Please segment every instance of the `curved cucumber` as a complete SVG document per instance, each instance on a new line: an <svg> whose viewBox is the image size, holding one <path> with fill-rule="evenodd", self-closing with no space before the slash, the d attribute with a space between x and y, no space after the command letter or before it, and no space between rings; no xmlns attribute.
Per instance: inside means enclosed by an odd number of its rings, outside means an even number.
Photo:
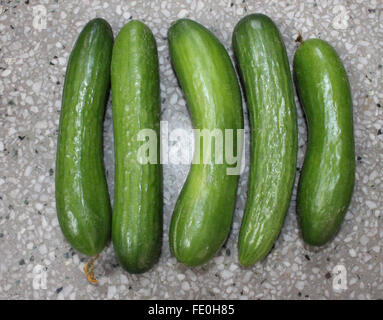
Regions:
<svg viewBox="0 0 383 320"><path fill-rule="evenodd" d="M339 229L351 199L354 186L355 174L355 163L353 130L352 101L349 83L343 64L335 51L327 42L317 39L311 39L304 42L297 50L294 57L294 73L297 89L307 121L309 134L307 149L298 188L297 210L299 214L303 237L306 242L313 245L323 245L335 236Z"/></svg>
<svg viewBox="0 0 383 320"><path fill-rule="evenodd" d="M277 28L270 18L261 14L253 14L244 18L236 25L233 35L233 46L245 92L249 111L251 134L251 154L250 171L247 202L238 241L239 261L243 266L249 266L264 258L270 251L281 230L290 200L296 172L297 144L297 125L293 86L286 50L280 34Z"/></svg>
<svg viewBox="0 0 383 320"><path fill-rule="evenodd" d="M201 25L191 20L181 19L172 25L168 32L168 36L171 59L177 76L186 98L189 108L194 128L211 130L218 129L224 134L225 129L234 129L234 142L236 142L237 129L243 129L243 120L241 96L240 89L232 63L224 47L213 34ZM229 175L227 169L231 166L224 160L220 164L214 152L208 162L200 159L198 164L194 161L176 204L171 221L170 232L170 248L178 261L190 266L195 266L203 264L216 254L223 244L229 234L236 200L236 194L239 175ZM207 143L200 144L200 153L208 154ZM238 147L234 143L234 150ZM240 158L241 152L236 154Z"/></svg>
<svg viewBox="0 0 383 320"><path fill-rule="evenodd" d="M88 23L80 34L70 56L67 68L63 94L58 139L58 145L56 163L56 202L58 218L62 231L66 238L75 249L89 256L95 255L103 249L109 239L110 233L111 211L110 202L104 170L102 140L103 127L102 125L107 93L110 81L110 65L113 41L112 29L104 19L94 19Z"/></svg>
<svg viewBox="0 0 383 320"><path fill-rule="evenodd" d="M145 24L133 20L123 27L116 38L113 50L111 71L112 89L115 156L115 178L114 205L112 225L112 237L115 251L123 268L132 273L141 273L152 267L159 257L162 243L162 172L159 155L160 99L158 56L155 38L150 30ZM142 164L139 160L139 153L143 143L139 139L139 132L144 129L151 130L156 134L154 146L158 149L153 163Z"/></svg>

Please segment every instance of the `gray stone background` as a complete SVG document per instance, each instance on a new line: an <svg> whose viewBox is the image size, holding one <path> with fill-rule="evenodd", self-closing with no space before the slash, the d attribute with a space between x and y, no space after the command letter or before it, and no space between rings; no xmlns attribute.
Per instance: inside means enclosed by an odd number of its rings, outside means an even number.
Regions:
<svg viewBox="0 0 383 320"><path fill-rule="evenodd" d="M373 0L326 1L316 0L265 1L235 0L204 1L200 0L173 1L71 0L11 1L0 1L0 280L0 299L150 299L374 299L383 298L382 208L383 130L382 52L383 42L383 1ZM268 258L247 270L238 265L236 243L246 197L248 166L241 178L232 232L224 248L205 266L192 269L179 264L169 253L168 232L171 213L188 171L188 165L164 165L164 239L161 259L152 270L142 275L130 275L119 267L110 244L96 265L97 286L90 285L83 276L82 268L87 259L73 250L62 236L55 211L54 182L56 144L62 90L67 60L75 39L87 21L97 16L105 18L111 24L116 35L121 27L131 19L141 19L152 29L158 44L161 78L162 120L169 122L169 128L192 128L184 99L170 65L166 35L171 22L184 16L195 19L213 31L232 55L231 36L234 27L241 17L254 12L266 13L275 21L284 37L290 61L296 49L295 39L299 30L304 38L319 37L329 41L339 53L349 74L353 95L357 163L356 170L356 185L352 202L339 234L331 243L321 248L309 248L302 242L295 212L295 192L280 236ZM113 162L111 104L109 100L105 123L105 159L110 191L113 191ZM301 166L305 149L306 131L301 109L297 103L299 118L299 167ZM341 276L343 281L339 289L334 285Z"/></svg>

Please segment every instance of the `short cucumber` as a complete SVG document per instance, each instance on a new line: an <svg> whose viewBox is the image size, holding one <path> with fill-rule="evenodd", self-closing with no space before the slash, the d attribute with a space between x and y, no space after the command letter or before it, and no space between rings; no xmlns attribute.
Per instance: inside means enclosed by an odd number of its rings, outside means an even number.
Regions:
<svg viewBox="0 0 383 320"><path fill-rule="evenodd" d="M152 267L159 258L162 242L162 171L159 156L160 152L159 137L160 115L161 110L160 101L159 74L157 47L155 39L150 29L141 22L133 20L123 27L116 38L113 50L111 70L115 157L115 178L114 205L112 225L112 237L115 251L122 267L132 273L141 273ZM154 130L157 136L157 156L156 163L141 164L138 159L138 153L143 144L139 139L139 132L143 129Z"/></svg>
<svg viewBox="0 0 383 320"><path fill-rule="evenodd" d="M281 230L289 205L296 172L297 144L297 128L296 109L292 79L285 47L281 36L276 26L270 18L262 14L252 14L239 21L235 28L233 35L233 46L246 96L249 113L251 132L251 154L247 201L238 241L239 261L243 266L249 266L264 258L270 251Z"/></svg>
<svg viewBox="0 0 383 320"><path fill-rule="evenodd" d="M103 161L103 117L110 80L110 65L113 42L113 34L110 26L105 20L97 18L91 21L84 27L77 40L70 56L67 68L63 92L62 105L59 128L56 164L56 202L58 219L63 233L72 246L82 253L91 256L98 254L105 246L110 237L111 209Z"/></svg>
<svg viewBox="0 0 383 320"><path fill-rule="evenodd" d="M318 39L311 39L303 42L297 50L294 57L294 75L297 89L303 109L305 113L308 127L308 144L298 188L297 208L304 240L309 244L319 246L325 244L337 234L351 199L355 180L355 163L353 130L352 97L347 75L343 65L335 50L325 41Z"/></svg>
<svg viewBox="0 0 383 320"><path fill-rule="evenodd" d="M189 107L194 129L220 130L233 129L236 138L237 129L243 129L243 120L241 94L234 67L224 47L214 35L199 23L186 19L181 19L174 23L168 31L168 36L171 59L177 76L186 98ZM209 162L193 163L185 183L178 198L172 217L170 229L170 248L178 261L190 266L196 266L205 263L216 254L225 241L229 233L235 208L237 187L239 175L228 175L227 169L229 165L225 160L220 165L213 154Z"/></svg>

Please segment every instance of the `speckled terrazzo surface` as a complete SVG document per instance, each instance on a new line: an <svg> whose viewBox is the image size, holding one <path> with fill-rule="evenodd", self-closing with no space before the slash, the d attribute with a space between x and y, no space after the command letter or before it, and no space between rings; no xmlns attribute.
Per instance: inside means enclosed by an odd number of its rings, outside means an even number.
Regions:
<svg viewBox="0 0 383 320"><path fill-rule="evenodd" d="M13 1L0 1L0 299L292 299L383 299L383 180L383 60L383 5L381 1L352 0L348 1L266 1L230 0L209 2L200 0L178 1L120 1L79 0ZM166 35L170 22L182 17L190 17L210 28L224 44L231 54L231 33L237 21L246 13L263 12L275 21L284 37L290 61L296 48L294 41L299 30L304 38L319 37L329 41L339 53L349 74L353 95L357 164L354 196L338 237L325 247L313 249L305 246L300 236L295 209L295 190L282 232L269 256L262 262L249 269L241 268L237 261L236 241L246 197L248 165L241 178L232 232L224 248L205 266L193 269L182 266L169 254L168 231L172 210L188 171L188 165L164 165L164 239L161 260L151 271L139 276L126 273L118 265L111 245L102 253L96 269L99 286L88 284L81 271L87 258L73 251L62 235L56 217L54 189L55 154L62 88L67 60L77 35L88 20L97 16L105 18L112 26L115 34L130 19L141 19L152 29L158 44L161 76L162 120L169 121L169 128L192 128L185 102L170 66ZM110 191L113 191L113 163L111 105L109 101L105 123L105 159ZM306 132L301 109L297 103L299 119L299 151L298 168L302 163L305 148Z"/></svg>

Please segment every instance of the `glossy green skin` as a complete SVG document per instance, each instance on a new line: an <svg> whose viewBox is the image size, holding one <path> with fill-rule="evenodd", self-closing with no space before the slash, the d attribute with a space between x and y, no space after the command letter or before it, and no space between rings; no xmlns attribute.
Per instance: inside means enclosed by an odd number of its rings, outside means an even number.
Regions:
<svg viewBox="0 0 383 320"><path fill-rule="evenodd" d="M172 63L188 104L194 128L199 129L243 129L243 120L241 96L240 89L232 63L225 49L215 36L201 25L191 20L181 19L171 26L168 33L169 45ZM214 163L215 157L213 151L211 161L207 163L192 164L187 178L176 204L171 221L170 232L170 249L179 262L191 266L196 266L205 263L216 254L225 241L230 231L235 204L239 175L227 175L228 163L218 164ZM202 143L200 151L202 155Z"/></svg>
<svg viewBox="0 0 383 320"><path fill-rule="evenodd" d="M156 42L152 33L146 25L138 21L133 20L123 27L116 38L113 50L112 65L112 90L115 157L115 180L114 203L112 226L112 237L115 251L122 267L130 273L140 273L148 270L156 263L159 257L162 244L162 170L160 162L160 146L159 131L161 106L160 104L159 68ZM153 129L157 135L157 164L142 164L138 161L137 154L144 142L137 140L138 132L142 129Z"/></svg>
<svg viewBox="0 0 383 320"><path fill-rule="evenodd" d="M294 57L294 75L300 100L306 116L308 127L308 144L299 184L297 206L304 240L309 244L319 246L324 244L334 237L339 229L351 199L355 180L355 163L353 129L352 102L350 88L347 75L343 65L335 50L325 41L317 39L311 39L304 42L297 50Z"/></svg>
<svg viewBox="0 0 383 320"><path fill-rule="evenodd" d="M87 24L79 36L70 56L67 68L63 94L58 139L58 145L56 161L56 204L58 218L63 234L73 247L82 253L91 256L98 254L106 245L110 237L111 209L103 161L103 117L110 80L110 65L113 42L113 36L111 28L104 19L94 19Z"/></svg>
<svg viewBox="0 0 383 320"><path fill-rule="evenodd" d="M262 259L269 253L282 228L285 216L288 209L296 173L297 143L297 126L296 109L293 86L286 50L280 34L276 26L270 18L261 14L252 14L244 18L236 25L233 35L233 46L246 96L249 113L251 132L251 154L247 201L238 241L239 261L243 266L250 266Z"/></svg>

